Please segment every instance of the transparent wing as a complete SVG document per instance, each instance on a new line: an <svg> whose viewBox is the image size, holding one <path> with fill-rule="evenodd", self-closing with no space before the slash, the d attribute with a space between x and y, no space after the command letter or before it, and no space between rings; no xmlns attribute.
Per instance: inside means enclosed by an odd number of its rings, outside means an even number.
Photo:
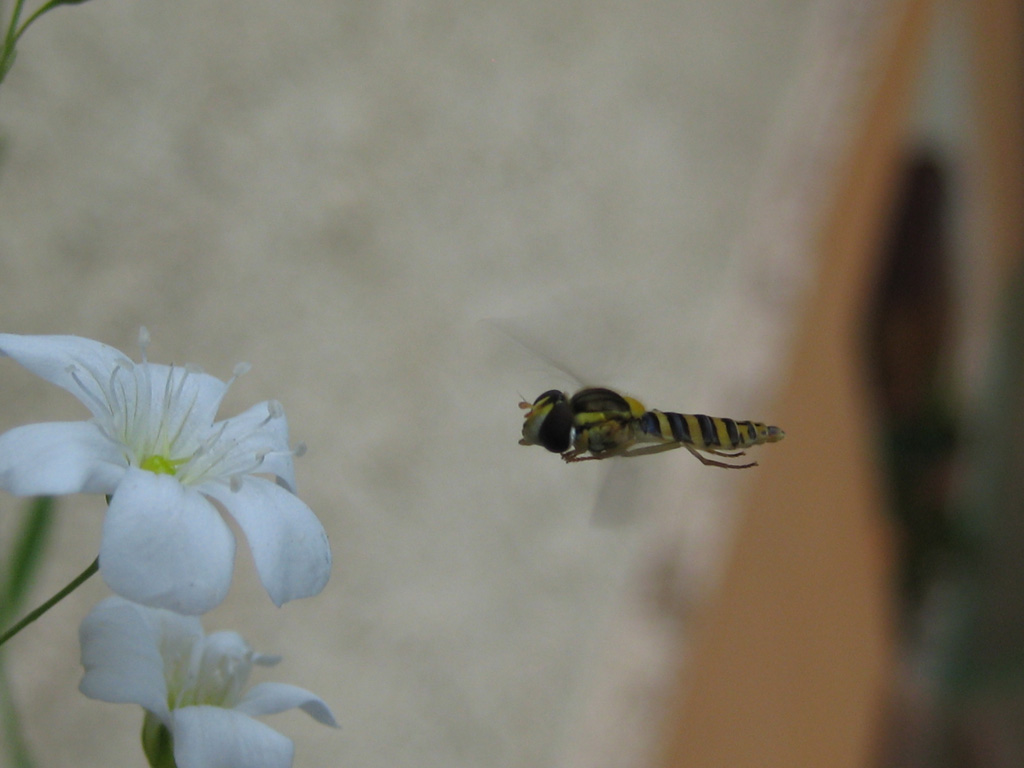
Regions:
<svg viewBox="0 0 1024 768"><path fill-rule="evenodd" d="M651 471L643 466L646 462L649 467L659 463L610 458L600 462L590 462L566 467L567 472L576 474L583 482L584 474L592 472L594 464L600 464L601 477L593 507L592 519L595 525L604 526L621 525L635 518L654 484ZM562 387L575 390L585 386L594 386L608 383L581 374L560 360L559 338L544 335L528 329L522 321L505 318L487 318L483 322L500 336L514 345L524 368L537 368L537 362L541 363L540 372L548 377L539 384L537 391L525 394L531 399L546 389Z"/></svg>
<svg viewBox="0 0 1024 768"><path fill-rule="evenodd" d="M525 361L533 361L533 368L538 361L552 372L558 372L560 378L567 379L562 383L575 390L584 386L598 384L595 380L586 378L570 368L559 359L561 353L557 350L558 340L530 330L520 321L504 318L485 318L482 322L506 340L513 343ZM554 382L543 388L553 388Z"/></svg>

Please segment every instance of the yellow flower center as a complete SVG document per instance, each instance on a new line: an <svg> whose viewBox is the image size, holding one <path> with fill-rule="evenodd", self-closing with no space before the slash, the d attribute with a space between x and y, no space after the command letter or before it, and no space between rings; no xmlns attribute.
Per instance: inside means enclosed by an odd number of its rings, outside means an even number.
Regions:
<svg viewBox="0 0 1024 768"><path fill-rule="evenodd" d="M140 464L140 468L158 474L175 475L178 467L183 461L181 460L175 461L161 455L152 455L143 459Z"/></svg>

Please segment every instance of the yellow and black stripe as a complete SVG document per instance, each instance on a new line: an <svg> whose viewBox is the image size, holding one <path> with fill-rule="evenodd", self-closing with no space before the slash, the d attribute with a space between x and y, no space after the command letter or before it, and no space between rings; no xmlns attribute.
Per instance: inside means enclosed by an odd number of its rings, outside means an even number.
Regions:
<svg viewBox="0 0 1024 768"><path fill-rule="evenodd" d="M784 439L784 432L777 427L758 422L646 409L644 405L633 398L606 388L588 387L578 391L570 397L568 393L555 390L546 391L532 403L521 402L520 407L526 411L520 445L540 445L549 451L559 453L567 463L621 456L649 455L684 446L704 464L730 468L747 468L757 463L725 463L709 458L706 454L733 459L743 455L746 448Z"/></svg>
<svg viewBox="0 0 1024 768"><path fill-rule="evenodd" d="M691 446L699 450L718 451L741 450L748 447L781 440L784 435L780 428L753 421L737 421L730 418L713 417L702 414L684 414L651 410L640 415L638 424L641 434L654 441L677 442Z"/></svg>

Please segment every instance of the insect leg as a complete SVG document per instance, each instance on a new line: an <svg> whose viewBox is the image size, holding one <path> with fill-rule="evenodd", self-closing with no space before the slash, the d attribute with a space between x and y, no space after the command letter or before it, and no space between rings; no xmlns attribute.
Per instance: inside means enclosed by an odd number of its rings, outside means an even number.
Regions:
<svg viewBox="0 0 1024 768"><path fill-rule="evenodd" d="M706 466L715 466L723 468L740 469L753 467L758 465L756 461L744 464L733 464L716 461L705 456L698 452L698 450L688 445L683 444L687 449Z"/></svg>
<svg viewBox="0 0 1024 768"><path fill-rule="evenodd" d="M588 450L589 441L578 442L576 447L561 454L564 461L568 463L572 463L590 460L599 460L619 456L626 456L633 455L629 449L635 444L636 440L631 440L614 448L596 452L591 451L593 455L585 457L580 455Z"/></svg>
<svg viewBox="0 0 1024 768"><path fill-rule="evenodd" d="M733 458L746 455L744 450L726 451L720 449L704 448L703 450L709 453L722 457Z"/></svg>
<svg viewBox="0 0 1024 768"><path fill-rule="evenodd" d="M648 445L630 450L623 451L621 455L625 457L630 457L655 454L682 447L686 444L674 441L655 445Z"/></svg>
<svg viewBox="0 0 1024 768"><path fill-rule="evenodd" d="M573 448L561 454L562 459L567 463L572 463L589 460L597 459L599 457L593 456L585 457L581 455L586 452L586 448L579 449Z"/></svg>

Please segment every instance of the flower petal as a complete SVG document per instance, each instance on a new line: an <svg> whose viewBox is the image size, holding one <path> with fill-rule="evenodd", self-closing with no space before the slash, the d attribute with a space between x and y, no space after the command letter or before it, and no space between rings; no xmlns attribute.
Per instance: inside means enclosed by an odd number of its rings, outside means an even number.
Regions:
<svg viewBox="0 0 1024 768"><path fill-rule="evenodd" d="M82 620L79 631L82 665L86 669L78 689L89 698L116 703L136 703L169 724L168 696L162 648L187 650L204 635L199 620L165 611L155 611L132 603L114 595L102 601Z"/></svg>
<svg viewBox="0 0 1024 768"><path fill-rule="evenodd" d="M130 468L113 496L104 522L100 555L101 573L112 590L136 602L188 614L198 614L208 611L222 601L229 588L233 567L235 544L231 530L212 504L193 490L184 488L174 477Z"/></svg>
<svg viewBox="0 0 1024 768"><path fill-rule="evenodd" d="M331 563L330 547L323 527L310 508L287 490L263 478L247 476L242 478L235 491L224 483L215 482L205 483L196 488L220 502L234 518L247 537L261 581L275 604L279 606L290 600L319 594L329 579Z"/></svg>
<svg viewBox="0 0 1024 768"><path fill-rule="evenodd" d="M102 415L96 411L98 403L105 402L100 381L105 381L117 365L132 367L132 361L120 351L98 341L70 335L30 335L0 334L0 354L8 356L33 373L73 394L96 415ZM75 379L70 371L74 367L84 368L92 377Z"/></svg>
<svg viewBox="0 0 1024 768"><path fill-rule="evenodd" d="M237 711L209 706L190 706L173 711L174 757L179 768L291 768L295 747L291 740L269 727Z"/></svg>
<svg viewBox="0 0 1024 768"><path fill-rule="evenodd" d="M111 441L91 422L53 422L27 425L12 429L0 436L0 487L17 496L54 495L84 492L111 494L126 471L127 462L116 445Z"/></svg>
<svg viewBox="0 0 1024 768"><path fill-rule="evenodd" d="M140 363L134 367L132 374L135 378L135 386L119 390L128 401L127 405L129 412L144 413L151 422L148 430L152 435L159 431L161 423L170 431L181 435L196 436L206 433L213 421L229 385L215 377L203 372L184 367L150 363ZM187 447L193 451L197 445Z"/></svg>
<svg viewBox="0 0 1024 768"><path fill-rule="evenodd" d="M253 686L234 709L253 716L274 714L298 707L319 722L337 728L337 724L329 708L324 701L311 692L300 687L286 684L268 682Z"/></svg>

